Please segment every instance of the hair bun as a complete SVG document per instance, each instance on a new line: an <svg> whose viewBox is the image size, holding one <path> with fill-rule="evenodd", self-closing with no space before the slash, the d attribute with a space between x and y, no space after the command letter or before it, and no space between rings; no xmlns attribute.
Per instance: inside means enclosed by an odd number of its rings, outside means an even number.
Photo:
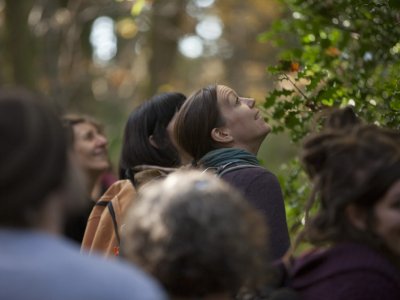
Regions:
<svg viewBox="0 0 400 300"><path fill-rule="evenodd" d="M330 111L324 123L326 123L324 125L325 129L340 130L347 129L351 129L356 125L361 123L360 119L357 117L352 107L351 106L347 106L347 107L340 109L337 108Z"/></svg>

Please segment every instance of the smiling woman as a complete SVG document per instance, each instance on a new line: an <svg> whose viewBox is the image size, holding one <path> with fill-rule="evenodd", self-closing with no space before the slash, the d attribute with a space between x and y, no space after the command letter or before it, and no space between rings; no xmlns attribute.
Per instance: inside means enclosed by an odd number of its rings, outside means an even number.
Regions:
<svg viewBox="0 0 400 300"><path fill-rule="evenodd" d="M103 127L95 120L87 116L69 114L63 117L64 124L65 124L69 131L72 151L77 162L86 176L87 182L88 192L91 193L100 175L110 168L110 163L107 146L108 142L106 137L103 132Z"/></svg>
<svg viewBox="0 0 400 300"><path fill-rule="evenodd" d="M107 146L107 139L99 129L98 127L91 123L80 123L73 126L74 136L75 138L73 147L78 159L79 164L88 172L98 173L108 169L110 165L108 157Z"/></svg>
<svg viewBox="0 0 400 300"><path fill-rule="evenodd" d="M76 162L84 176L86 183L87 197L90 201L87 201L86 209L78 214L68 219L66 227L66 235L78 242L82 241L87 219L95 202L99 197L115 179L111 178L111 182L104 184L101 177L111 168L107 146L108 141L103 132L102 126L96 121L88 116L70 114L63 117L63 122L69 136L70 145L72 157Z"/></svg>
<svg viewBox="0 0 400 300"><path fill-rule="evenodd" d="M175 126L175 136L180 147L194 159L193 164L207 170L213 170L226 181L240 190L247 200L263 213L270 230L270 250L272 258L279 258L285 253L290 244L282 195L279 183L275 175L260 166L256 156L261 144L271 129L255 106L255 99L242 97L229 87L221 85L214 85L201 89L190 96L182 107L178 114Z"/></svg>

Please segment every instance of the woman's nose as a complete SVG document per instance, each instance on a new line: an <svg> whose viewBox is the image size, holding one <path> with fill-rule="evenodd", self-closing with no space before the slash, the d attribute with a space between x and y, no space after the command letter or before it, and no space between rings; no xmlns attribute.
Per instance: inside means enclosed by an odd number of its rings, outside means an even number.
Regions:
<svg viewBox="0 0 400 300"><path fill-rule="evenodd" d="M241 100L244 103L251 108L253 108L255 105L255 100L252 98L246 98L242 97Z"/></svg>
<svg viewBox="0 0 400 300"><path fill-rule="evenodd" d="M107 139L104 135L100 134L98 134L97 137L97 144L100 146L106 146L108 144L108 140Z"/></svg>

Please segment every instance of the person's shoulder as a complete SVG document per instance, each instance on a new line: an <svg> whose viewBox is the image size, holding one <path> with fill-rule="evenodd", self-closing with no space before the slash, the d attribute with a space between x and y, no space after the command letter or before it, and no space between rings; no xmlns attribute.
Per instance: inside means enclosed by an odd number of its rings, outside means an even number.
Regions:
<svg viewBox="0 0 400 300"><path fill-rule="evenodd" d="M99 300L106 299L152 299L156 300L161 299L165 299L164 294L156 281L136 267L117 258L113 259L106 259L97 255L90 255L81 254L77 248L73 244L66 240L60 239L57 246L59 254L53 256L52 261L53 274L60 273L60 278L67 278L71 289L84 292L91 297Z"/></svg>
<svg viewBox="0 0 400 300"><path fill-rule="evenodd" d="M129 180L125 179L126 180L119 180L113 183L108 189L103 196L113 197L115 195L122 192L122 191L133 192L135 190L133 186Z"/></svg>
<svg viewBox="0 0 400 300"><path fill-rule="evenodd" d="M103 258L96 256L88 256L80 253L79 248L77 244L64 238L38 232L11 233L0 239L3 242L8 241L6 249L2 253L5 259L11 263L9 269L15 276L0 275L0 299L13 299L19 292L18 286L24 285L26 293L30 294L30 299L39 299L56 298L61 300L66 299L95 299L99 300L114 299L118 300L139 299L165 299L162 290L155 281L138 269L126 263L107 261ZM35 285L30 284L34 277ZM4 295L13 295L13 297L4 297ZM6 291L5 286L9 287Z"/></svg>
<svg viewBox="0 0 400 300"><path fill-rule="evenodd" d="M246 177L251 176L251 177L264 176L270 176L275 177L275 175L265 168L261 166L251 165L247 165L243 164L245 165L238 165L230 167L228 167L222 171L219 175L223 177L228 176L242 177Z"/></svg>
<svg viewBox="0 0 400 300"><path fill-rule="evenodd" d="M399 272L393 270L388 261L368 247L361 245L350 243L344 243L325 250L314 250L306 255L297 259L292 268L290 273L292 285L295 289L308 289L310 293L317 293L324 291L332 296L330 299L395 299L385 297L394 293L400 297L400 287ZM382 288L386 293L381 293Z"/></svg>
<svg viewBox="0 0 400 300"><path fill-rule="evenodd" d="M356 269L343 273L339 273L330 278L332 288L335 289L339 299L364 300L378 300L400 299L400 287L395 281L391 280L384 274L373 269L365 268L364 270L360 269ZM340 286L340 289L336 288Z"/></svg>
<svg viewBox="0 0 400 300"><path fill-rule="evenodd" d="M347 243L340 243L334 247L328 252L330 256L344 262L343 266L340 267L345 269L362 270L372 270L376 272L383 273L391 274L399 279L399 288L400 286L400 271L390 262L388 258L384 256L381 252L369 246L359 243L345 242Z"/></svg>
<svg viewBox="0 0 400 300"><path fill-rule="evenodd" d="M248 188L252 189L254 188L258 189L260 188L264 189L269 189L274 187L277 188L280 186L277 177L273 173L261 166L243 166L239 168L234 167L232 170L227 170L227 173L222 174L221 178L234 185Z"/></svg>
<svg viewBox="0 0 400 300"><path fill-rule="evenodd" d="M165 295L157 282L142 271L129 263L121 260L106 260L102 258L94 256L90 256L85 258L87 262L88 271L85 277L90 278L91 282L96 287L96 293L101 295L101 299L155 299L165 299ZM118 290L118 296L116 293Z"/></svg>

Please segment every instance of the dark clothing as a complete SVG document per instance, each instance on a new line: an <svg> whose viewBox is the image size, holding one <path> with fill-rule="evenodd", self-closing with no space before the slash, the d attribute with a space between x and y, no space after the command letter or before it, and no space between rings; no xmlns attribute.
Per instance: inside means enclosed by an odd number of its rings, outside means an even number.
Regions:
<svg viewBox="0 0 400 300"><path fill-rule="evenodd" d="M277 259L283 256L290 246L290 240L287 226L284 203L280 186L276 176L262 167L250 167L230 171L222 175L223 179L239 190L250 203L264 214L269 228L270 256L273 259Z"/></svg>
<svg viewBox="0 0 400 300"><path fill-rule="evenodd" d="M400 299L400 271L383 256L379 253L364 245L352 243L342 243L324 251L315 251L304 256L296 261L290 272L290 286L300 293L302 300L389 300Z"/></svg>
<svg viewBox="0 0 400 300"><path fill-rule="evenodd" d="M80 244L82 242L87 222L90 214L95 204L94 200L88 199L86 207L82 210L75 213L67 217L65 226L64 235L68 238L73 240Z"/></svg>
<svg viewBox="0 0 400 300"><path fill-rule="evenodd" d="M100 184L100 194L98 199L92 199L88 198L85 208L68 216L66 222L64 232L64 236L77 242L80 244L82 243L85 231L87 225L88 219L92 211L95 204L99 199L117 179L111 172L105 172L101 177L99 182Z"/></svg>

